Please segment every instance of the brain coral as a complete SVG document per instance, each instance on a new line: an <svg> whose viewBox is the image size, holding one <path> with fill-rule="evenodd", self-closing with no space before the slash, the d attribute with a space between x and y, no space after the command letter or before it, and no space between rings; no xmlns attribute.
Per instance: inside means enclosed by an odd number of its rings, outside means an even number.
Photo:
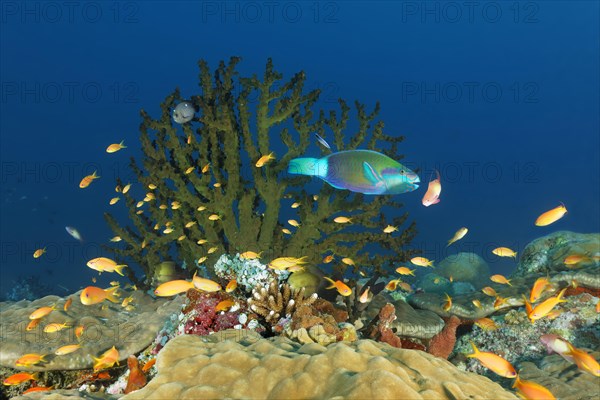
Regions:
<svg viewBox="0 0 600 400"><path fill-rule="evenodd" d="M325 347L315 343L302 345L281 337L269 339L243 338L237 341L229 340L215 343L196 336L184 335L172 339L159 354L157 364L158 374L145 388L122 397L123 400L142 399L165 399L236 398L255 399L278 398L332 398L336 397L370 399L399 398L422 399L457 399L474 398L515 399L515 396L487 378L461 371L445 360L418 351L394 348L368 340L360 340L351 344L342 342Z"/></svg>

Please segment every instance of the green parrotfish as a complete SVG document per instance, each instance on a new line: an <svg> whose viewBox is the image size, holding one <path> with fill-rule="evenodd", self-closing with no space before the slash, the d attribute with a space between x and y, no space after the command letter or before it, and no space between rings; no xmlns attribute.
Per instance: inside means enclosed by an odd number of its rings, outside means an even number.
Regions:
<svg viewBox="0 0 600 400"><path fill-rule="evenodd" d="M413 191L418 188L419 178L417 174L391 158L379 152L368 150L351 150L333 153L319 159L315 158L300 158L292 159L288 166L288 173L318 177L337 189L345 189L355 192L366 194L399 194Z"/></svg>

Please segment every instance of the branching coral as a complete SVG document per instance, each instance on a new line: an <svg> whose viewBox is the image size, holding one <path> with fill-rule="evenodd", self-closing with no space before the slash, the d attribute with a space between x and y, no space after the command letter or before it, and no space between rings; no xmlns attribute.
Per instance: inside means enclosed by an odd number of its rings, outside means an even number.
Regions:
<svg viewBox="0 0 600 400"><path fill-rule="evenodd" d="M260 316L264 318L269 325L276 325L280 318L289 316L299 307L312 304L317 298L316 293L308 297L304 297L304 288L297 290L291 289L289 285L285 284L278 285L276 281L272 281L268 288L260 286L256 287L253 291L252 297L248 301L251 310Z"/></svg>
<svg viewBox="0 0 600 400"><path fill-rule="evenodd" d="M379 112L379 104L369 113L363 104L355 102L358 132L348 133L350 107L342 100L338 100L342 112L314 110L320 91L304 92L305 76L301 71L284 83L269 58L262 80L255 75L248 78L239 76L236 67L240 59L235 57L228 63L221 62L213 76L206 62L200 61L200 93L187 101L199 112L191 121L180 124L173 122L171 111L184 99L177 89L161 103L161 115L156 120L142 110L141 141L144 154L141 165L132 158L131 166L146 195L139 203L130 192L123 194L133 226L121 226L111 214L104 214L108 224L122 240L112 248L118 259L139 264L145 272L147 285L156 266L176 253L186 265L195 265L200 258L211 266L221 254L233 254L250 250L275 256L307 256L311 264L317 264L327 250L353 258L357 265L378 269L387 257L405 261L414 253L405 246L416 234L414 224L394 235L381 232L386 223L402 227L409 215L398 211L403 206L391 196L368 197L335 189L325 184L317 197L303 188L310 178L285 175L290 159L306 155L314 131L325 137L329 131L337 150L366 149L377 150L397 160L402 160L397 147L404 137L385 134L383 121L374 122ZM296 201L301 205L296 210L300 224L291 236L282 232L285 223L280 212L285 201ZM332 215L340 212L351 213L353 228L330 222ZM280 148L287 148L262 168L254 166L258 159ZM369 255L365 243L375 243L387 251ZM141 284L141 280L129 269L129 279ZM394 218L384 218L384 207L387 215L394 214Z"/></svg>

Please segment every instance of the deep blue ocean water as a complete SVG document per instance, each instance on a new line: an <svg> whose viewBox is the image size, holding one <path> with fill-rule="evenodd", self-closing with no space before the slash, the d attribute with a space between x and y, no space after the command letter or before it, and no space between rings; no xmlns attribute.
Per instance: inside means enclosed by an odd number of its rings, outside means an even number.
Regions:
<svg viewBox="0 0 600 400"><path fill-rule="evenodd" d="M212 68L233 56L243 57L238 69L244 75L262 75L268 56L286 80L301 69L307 73L307 89L322 89L319 107L337 109L337 98L365 103L369 109L379 100L386 133L407 137L400 147L405 165L421 169L422 186L415 192L399 195L420 231L412 246L423 250L426 257L436 260L459 251L472 251L482 255L496 273L510 274L516 262L492 256L490 250L503 244L520 252L531 240L557 230L600 232L599 3L592 1L456 2L386 1L295 1L253 2L231 1L163 2L159 1L87 2L3 1L0 5L0 188L0 298L10 291L18 277L35 276L44 284L65 286L70 292L89 284L94 272L85 266L86 260L103 254L99 246L113 236L101 215L109 209L126 222L124 207L109 208L108 199L114 196L115 177L132 178L127 166L129 157L141 157L139 141L140 108L158 116L160 102L177 86L186 97L197 93L198 59L206 59ZM420 203L434 168L442 173L441 203L425 208ZM535 227L533 221L541 213L557 206L562 201L569 211L563 219L547 227ZM79 179L97 169L101 178L84 191L78 188ZM462 241L445 250L446 241L463 225L470 231ZM81 245L65 232L66 224L77 228L85 239ZM105 146L123 140L128 148L109 155ZM48 245L48 253L37 261L31 257L34 250ZM309 186L316 193L322 183L316 181ZM320 155L316 144L308 156ZM112 278L105 275L99 282L104 285Z"/></svg>

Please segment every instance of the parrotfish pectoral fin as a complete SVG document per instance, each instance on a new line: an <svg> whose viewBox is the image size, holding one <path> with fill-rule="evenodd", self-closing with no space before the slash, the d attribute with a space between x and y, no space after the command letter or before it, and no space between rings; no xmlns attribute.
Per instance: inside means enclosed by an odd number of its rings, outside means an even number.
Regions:
<svg viewBox="0 0 600 400"><path fill-rule="evenodd" d="M319 168L319 159L313 158L297 158L290 160L287 172L291 174L297 174L302 175L322 177L326 175L328 171L322 171L323 168Z"/></svg>
<svg viewBox="0 0 600 400"><path fill-rule="evenodd" d="M367 162L363 162L363 168L364 174L367 180L372 183L375 187L380 187L385 184L385 182L380 174Z"/></svg>

